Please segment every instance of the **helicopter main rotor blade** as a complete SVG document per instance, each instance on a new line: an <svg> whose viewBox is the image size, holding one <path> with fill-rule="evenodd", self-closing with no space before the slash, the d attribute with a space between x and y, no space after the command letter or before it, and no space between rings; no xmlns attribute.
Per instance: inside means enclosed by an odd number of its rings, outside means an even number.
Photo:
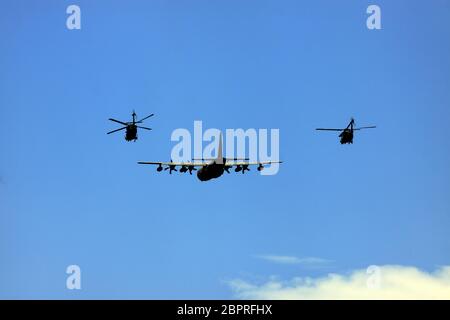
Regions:
<svg viewBox="0 0 450 320"><path fill-rule="evenodd" d="M336 129L320 128L316 128L316 130L323 131L342 131L346 129Z"/></svg>
<svg viewBox="0 0 450 320"><path fill-rule="evenodd" d="M110 134L115 132L120 131L124 129L126 129L126 127L123 127L109 132L106 134Z"/></svg>
<svg viewBox="0 0 450 320"><path fill-rule="evenodd" d="M376 126L368 126L364 127L355 128L352 130L358 130L365 129L376 128Z"/></svg>
<svg viewBox="0 0 450 320"><path fill-rule="evenodd" d="M128 124L124 122L111 118L108 119L111 121L116 122L123 125L127 126Z"/></svg>
<svg viewBox="0 0 450 320"><path fill-rule="evenodd" d="M140 126L136 126L139 128L149 130L153 130L151 128Z"/></svg>
<svg viewBox="0 0 450 320"><path fill-rule="evenodd" d="M152 114L148 115L148 116L141 119L142 120L137 121L137 123L141 123L145 120L153 116L155 114Z"/></svg>

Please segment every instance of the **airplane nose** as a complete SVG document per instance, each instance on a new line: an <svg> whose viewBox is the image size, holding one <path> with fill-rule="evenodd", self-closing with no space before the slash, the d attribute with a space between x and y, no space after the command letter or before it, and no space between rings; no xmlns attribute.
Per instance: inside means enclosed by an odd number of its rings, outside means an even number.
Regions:
<svg viewBox="0 0 450 320"><path fill-rule="evenodd" d="M201 181L205 181L207 180L205 176L205 172L204 172L203 168L202 168L198 170L197 173L197 178Z"/></svg>

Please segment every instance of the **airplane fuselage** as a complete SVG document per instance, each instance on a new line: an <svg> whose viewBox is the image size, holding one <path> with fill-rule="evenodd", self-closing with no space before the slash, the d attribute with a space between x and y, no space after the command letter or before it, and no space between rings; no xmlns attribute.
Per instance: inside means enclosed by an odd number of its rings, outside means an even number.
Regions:
<svg viewBox="0 0 450 320"><path fill-rule="evenodd" d="M219 164L214 161L206 166L203 167L197 171L197 176L200 181L207 181L222 176L224 172L224 164Z"/></svg>

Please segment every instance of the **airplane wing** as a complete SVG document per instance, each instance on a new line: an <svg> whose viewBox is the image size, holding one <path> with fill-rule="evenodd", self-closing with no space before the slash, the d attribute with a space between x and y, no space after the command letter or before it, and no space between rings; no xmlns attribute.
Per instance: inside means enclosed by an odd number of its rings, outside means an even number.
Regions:
<svg viewBox="0 0 450 320"><path fill-rule="evenodd" d="M252 165L256 165L260 166L272 164L277 163L282 163L282 161L272 161L254 162L242 162L232 161L228 161L224 164L227 166L241 166L248 165L248 166Z"/></svg>
<svg viewBox="0 0 450 320"><path fill-rule="evenodd" d="M196 162L198 163L186 162L151 162L139 161L138 164L153 165L161 165L170 166L181 166L200 167L205 166L208 164L206 163L202 163Z"/></svg>

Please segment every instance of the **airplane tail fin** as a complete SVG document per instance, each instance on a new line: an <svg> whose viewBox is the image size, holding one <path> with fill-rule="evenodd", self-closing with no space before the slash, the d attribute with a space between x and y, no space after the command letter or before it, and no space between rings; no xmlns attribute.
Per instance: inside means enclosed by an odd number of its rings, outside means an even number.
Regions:
<svg viewBox="0 0 450 320"><path fill-rule="evenodd" d="M222 133L220 134L218 150L217 155L216 163L223 164L224 160L223 155L223 148L222 137Z"/></svg>
<svg viewBox="0 0 450 320"><path fill-rule="evenodd" d="M216 163L217 164L221 164L225 163L226 159L223 156L223 147L222 138L222 134L221 132L219 139L219 141L217 149L217 154L216 158L194 158L191 160L196 161L203 161L207 160L208 161L212 161Z"/></svg>

